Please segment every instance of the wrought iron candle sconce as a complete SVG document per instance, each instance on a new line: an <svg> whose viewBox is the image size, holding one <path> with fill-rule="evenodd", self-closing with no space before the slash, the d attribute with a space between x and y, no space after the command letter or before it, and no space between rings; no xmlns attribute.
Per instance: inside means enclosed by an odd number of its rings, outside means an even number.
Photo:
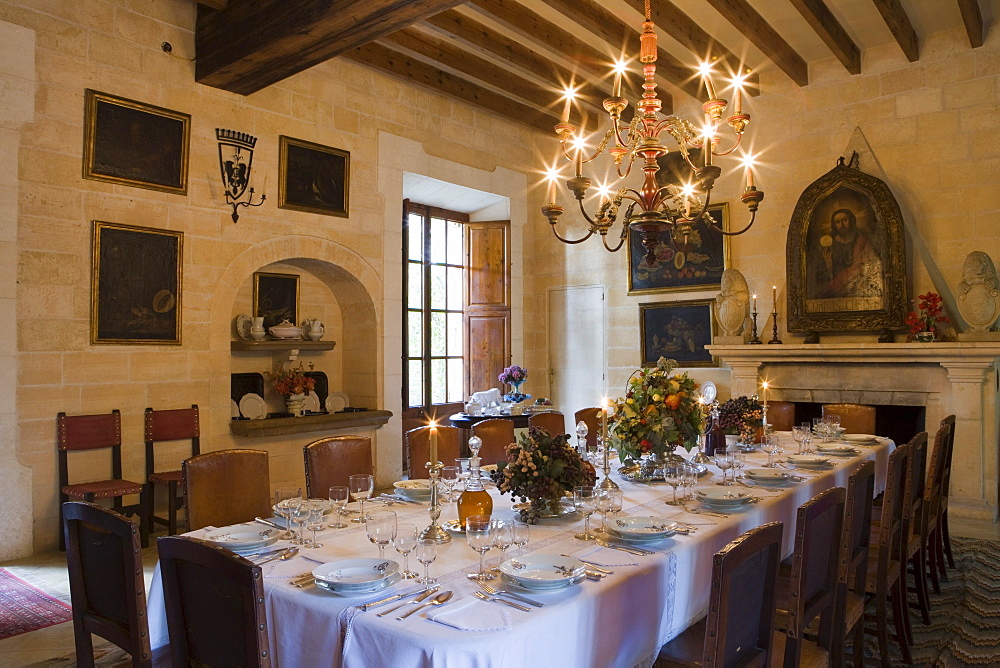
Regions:
<svg viewBox="0 0 1000 668"><path fill-rule="evenodd" d="M220 168L227 204L232 206L232 221L237 224L239 218L238 207L260 206L266 199L266 194L262 194L258 202L253 204L254 188L250 186L253 153L257 138L245 133L216 128L216 132L219 148ZM247 197L245 201L240 201L246 193Z"/></svg>

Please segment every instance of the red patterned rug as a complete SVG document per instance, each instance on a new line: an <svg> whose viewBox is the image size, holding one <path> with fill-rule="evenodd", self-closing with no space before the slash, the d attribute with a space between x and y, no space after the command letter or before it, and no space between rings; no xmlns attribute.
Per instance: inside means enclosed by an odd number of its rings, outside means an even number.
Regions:
<svg viewBox="0 0 1000 668"><path fill-rule="evenodd" d="M0 640L72 620L71 607L11 574L8 570L0 567Z"/></svg>

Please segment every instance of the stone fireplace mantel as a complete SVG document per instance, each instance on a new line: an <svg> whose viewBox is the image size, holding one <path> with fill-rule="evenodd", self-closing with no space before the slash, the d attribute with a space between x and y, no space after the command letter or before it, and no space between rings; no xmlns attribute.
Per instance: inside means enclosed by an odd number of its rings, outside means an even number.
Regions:
<svg viewBox="0 0 1000 668"><path fill-rule="evenodd" d="M956 415L956 433L950 507L957 517L996 521L1000 507L1000 421L998 417L998 366L1000 362L1000 342L960 342L956 343L906 343L892 344L862 343L767 345L713 345L706 348L732 371L732 396L759 394L761 380L768 380L772 399L802 402L923 406L926 410L926 423L931 441L941 419L952 412Z"/></svg>

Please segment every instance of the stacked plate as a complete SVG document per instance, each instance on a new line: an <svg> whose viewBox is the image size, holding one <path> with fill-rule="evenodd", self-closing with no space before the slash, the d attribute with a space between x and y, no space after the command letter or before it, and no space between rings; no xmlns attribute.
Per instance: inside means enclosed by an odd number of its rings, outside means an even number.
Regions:
<svg viewBox="0 0 1000 668"><path fill-rule="evenodd" d="M540 554L511 559L500 564L499 569L504 580L509 583L530 591L554 591L578 584L586 578L586 565L575 558Z"/></svg>
<svg viewBox="0 0 1000 668"><path fill-rule="evenodd" d="M316 586L322 589L344 596L362 595L382 590L401 580L398 563L390 560L372 559L345 559L323 564L312 571Z"/></svg>
<svg viewBox="0 0 1000 668"><path fill-rule="evenodd" d="M829 467L830 461L828 456L820 455L796 455L794 454L787 457L788 462L798 467L820 469Z"/></svg>
<svg viewBox="0 0 1000 668"><path fill-rule="evenodd" d="M861 445L877 445L881 442L877 436L868 434L842 434L841 439L850 443Z"/></svg>
<svg viewBox="0 0 1000 668"><path fill-rule="evenodd" d="M820 453L837 456L851 456L859 454L859 450L850 445L828 443L816 444L816 448Z"/></svg>
<svg viewBox="0 0 1000 668"><path fill-rule="evenodd" d="M409 480L401 480L394 483L395 492L399 495L411 500L420 501L426 501L430 499L431 493L430 480L426 479L413 479Z"/></svg>
<svg viewBox="0 0 1000 668"><path fill-rule="evenodd" d="M730 510L747 504L752 502L753 496L751 493L733 490L726 488L708 488L701 490L697 490L696 494L700 500L708 505L721 509Z"/></svg>
<svg viewBox="0 0 1000 668"><path fill-rule="evenodd" d="M625 516L616 520L608 526L609 532L613 535L628 541L653 541L662 539L673 535L678 527L677 523L663 520L655 517L643 516Z"/></svg>
<svg viewBox="0 0 1000 668"><path fill-rule="evenodd" d="M259 525L250 525L242 524L218 529L214 529L205 534L202 539L242 555L255 553L277 541L279 532L276 528L269 528Z"/></svg>
<svg viewBox="0 0 1000 668"><path fill-rule="evenodd" d="M789 472L777 469L761 468L746 469L746 476L758 484L767 485L783 485L797 482L797 477Z"/></svg>

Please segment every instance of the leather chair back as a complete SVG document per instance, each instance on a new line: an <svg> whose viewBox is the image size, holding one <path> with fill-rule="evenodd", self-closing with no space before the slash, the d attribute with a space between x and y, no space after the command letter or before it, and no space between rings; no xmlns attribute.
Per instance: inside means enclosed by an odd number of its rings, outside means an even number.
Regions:
<svg viewBox="0 0 1000 668"><path fill-rule="evenodd" d="M576 425L582 420L588 427L588 433L586 440L588 450L596 450L598 437L601 432L601 407L587 407L579 410L575 412L574 417L575 422L572 428L572 432L575 437Z"/></svg>
<svg viewBox="0 0 1000 668"><path fill-rule="evenodd" d="M187 537L164 537L157 540L173 666L177 668L193 666L270 666L270 658L263 578L260 567L234 553L201 540Z"/></svg>
<svg viewBox="0 0 1000 668"><path fill-rule="evenodd" d="M472 428L472 433L482 439L482 446L480 451L481 465L495 464L506 459L506 446L515 442L513 421L499 418L492 418L475 423Z"/></svg>
<svg viewBox="0 0 1000 668"><path fill-rule="evenodd" d="M190 440L191 444L190 456L200 455L200 422L198 405L194 404L190 408L163 410L155 410L147 406L144 417L144 437L146 449L146 473L147 477L156 472L154 446L158 442Z"/></svg>
<svg viewBox="0 0 1000 668"><path fill-rule="evenodd" d="M909 545L915 537L926 533L926 517L924 499L926 484L927 441L928 436L926 432L920 432L910 440L910 454L907 473L906 512L904 517L903 536L904 545ZM903 556L909 557L909 552Z"/></svg>
<svg viewBox="0 0 1000 668"><path fill-rule="evenodd" d="M940 513L946 524L946 517L948 506L948 500L950 493L950 480L956 428L956 416L953 414L944 418L941 422L942 426L946 424L950 427L947 441L946 452L944 458L944 471L942 479L941 500L941 508Z"/></svg>
<svg viewBox="0 0 1000 668"><path fill-rule="evenodd" d="M928 473L928 483L925 491L924 502L926 506L927 518L927 524L926 529L928 534L937 528L942 506L942 492L944 484L944 478L946 467L946 458L951 429L951 425L943 421L935 437L935 442L931 457L930 467Z"/></svg>
<svg viewBox="0 0 1000 668"><path fill-rule="evenodd" d="M406 431L407 458L409 475L410 479L425 479L430 477L426 465L430 457L430 427L425 426ZM438 452L437 458L445 466L455 466L455 460L461 456L461 429L447 426L437 426Z"/></svg>
<svg viewBox="0 0 1000 668"><path fill-rule="evenodd" d="M77 660L79 665L94 665L92 633L102 637L131 654L133 666L152 666L146 614L145 590L138 524L111 510L94 504L82 502L68 502L63 505L63 531L66 548Z"/></svg>
<svg viewBox="0 0 1000 668"><path fill-rule="evenodd" d="M531 415L529 418L529 427L538 427L544 429L552 436L563 434L567 434L564 415L560 412L556 411L546 411Z"/></svg>
<svg viewBox="0 0 1000 668"><path fill-rule="evenodd" d="M823 404L821 414L825 417L829 415L840 415L840 424L849 434L875 434L875 419L876 410L874 406L842 403L840 404Z"/></svg>
<svg viewBox="0 0 1000 668"><path fill-rule="evenodd" d="M774 431L791 431L795 424L795 404L791 402L779 401L772 401L768 403L767 420L771 424Z"/></svg>
<svg viewBox="0 0 1000 668"><path fill-rule="evenodd" d="M888 466L886 487L884 492L881 517L878 527L879 560L876 566L877 571L876 582L888 582L889 571L893 564L901 564L903 544L903 522L904 512L908 510L906 500L906 474L909 470L910 444L906 443L896 448L890 455Z"/></svg>
<svg viewBox="0 0 1000 668"><path fill-rule="evenodd" d="M308 444L303 448L307 494L311 498L328 498L330 486L348 486L350 476L354 474L374 474L371 438L359 436L338 436L319 439Z"/></svg>
<svg viewBox="0 0 1000 668"><path fill-rule="evenodd" d="M269 476L268 452L245 449L232 449L205 453L185 460L182 464L183 485L187 504L186 517L189 532L207 526L222 527L252 520L257 516L270 517L272 507Z"/></svg>

